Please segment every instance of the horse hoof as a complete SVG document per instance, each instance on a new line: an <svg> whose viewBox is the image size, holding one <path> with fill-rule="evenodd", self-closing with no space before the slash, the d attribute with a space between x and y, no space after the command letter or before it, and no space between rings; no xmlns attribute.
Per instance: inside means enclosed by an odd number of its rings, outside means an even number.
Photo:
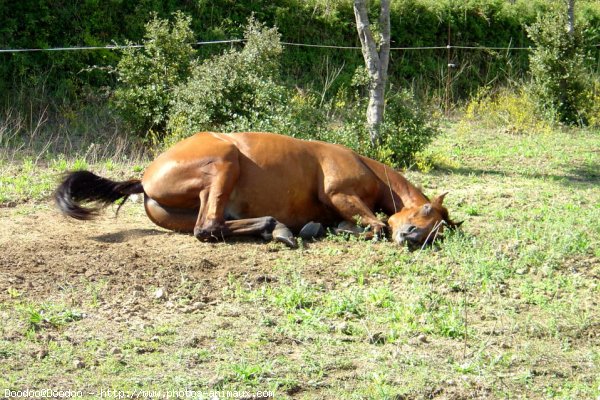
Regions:
<svg viewBox="0 0 600 400"><path fill-rule="evenodd" d="M339 223L338 227L333 230L337 234L346 234L359 235L365 232L365 229L354 224L348 221L343 221Z"/></svg>
<svg viewBox="0 0 600 400"><path fill-rule="evenodd" d="M324 236L325 232L322 224L317 222L310 221L300 230L299 235L304 240L312 239Z"/></svg>
<svg viewBox="0 0 600 400"><path fill-rule="evenodd" d="M284 224L278 223L272 233L272 236L275 241L283 243L291 248L297 248L298 246L297 242L292 233Z"/></svg>

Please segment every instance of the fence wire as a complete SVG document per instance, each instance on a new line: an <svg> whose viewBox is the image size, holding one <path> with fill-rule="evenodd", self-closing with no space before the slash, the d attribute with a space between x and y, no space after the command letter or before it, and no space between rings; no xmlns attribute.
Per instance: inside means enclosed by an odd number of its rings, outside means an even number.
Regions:
<svg viewBox="0 0 600 400"><path fill-rule="evenodd" d="M69 51L117 50L122 50L132 48L143 48L147 46L141 44L131 44L127 45L88 46L59 47L49 48L27 48L5 49L0 49L0 53L46 52ZM449 45L438 46L390 47L390 50L395 51L428 50L448 50L452 49L481 50L530 51L535 50L535 47L515 47L477 46L457 45L447 44ZM354 50L361 50L361 46L345 46L317 44L299 43L282 41L281 44L287 46L333 49ZM227 39L229 40L199 41L192 44L195 46L209 45L218 44L242 43L247 41L244 39ZM594 48L600 48L600 44L590 46Z"/></svg>
<svg viewBox="0 0 600 400"><path fill-rule="evenodd" d="M128 45L87 46L62 47L46 48L27 48L5 49L0 49L0 53L48 52L69 51L118 50L122 50L132 48L143 48L147 46L141 44L132 44ZM468 49L479 50L532 50L535 48L529 47L507 47L477 46L443 45L445 46L426 46L404 47L392 47L389 49L393 51L430 50ZM361 46L343 46L315 44L287 42L283 41L280 44L287 46L332 49L355 50L361 50ZM232 39L228 40L206 41L201 41L193 43L194 46L210 45L217 44L241 43L245 42L245 39Z"/></svg>

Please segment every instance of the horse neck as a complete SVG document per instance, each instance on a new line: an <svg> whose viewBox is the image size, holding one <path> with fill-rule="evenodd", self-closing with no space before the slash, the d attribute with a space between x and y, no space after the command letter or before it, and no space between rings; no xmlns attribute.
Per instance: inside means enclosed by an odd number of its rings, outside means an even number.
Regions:
<svg viewBox="0 0 600 400"><path fill-rule="evenodd" d="M397 212L406 207L417 207L429 202L428 198L416 187L403 176L390 167L381 163L365 157L361 157L362 160L372 172L376 175L383 185L383 192L381 193L382 205L389 214Z"/></svg>

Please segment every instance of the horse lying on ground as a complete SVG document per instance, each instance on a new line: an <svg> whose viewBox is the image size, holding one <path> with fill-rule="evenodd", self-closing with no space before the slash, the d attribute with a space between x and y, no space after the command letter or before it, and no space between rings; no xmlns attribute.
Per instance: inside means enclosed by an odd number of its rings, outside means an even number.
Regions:
<svg viewBox="0 0 600 400"><path fill-rule="evenodd" d="M292 247L297 246L292 231L306 237L317 236L323 232L322 225L334 226L342 221L341 229L358 224L369 228L368 233L377 237L382 236L388 226L374 215L379 211L391 216L387 222L391 228L391 237L396 243L418 245L432 241L445 227L459 226L450 220L447 209L442 205L444 194L430 201L425 195L400 174L384 164L362 156L343 146L316 141L307 141L270 133L243 133L227 134L203 132L179 142L151 163L141 180L115 182L86 171L69 172L55 193L55 199L60 210L69 217L84 220L94 217L100 208L132 194L143 193L146 214L158 226L175 231L193 233L200 240L236 236L257 235L283 242ZM80 202L98 202L95 208L81 207Z"/></svg>

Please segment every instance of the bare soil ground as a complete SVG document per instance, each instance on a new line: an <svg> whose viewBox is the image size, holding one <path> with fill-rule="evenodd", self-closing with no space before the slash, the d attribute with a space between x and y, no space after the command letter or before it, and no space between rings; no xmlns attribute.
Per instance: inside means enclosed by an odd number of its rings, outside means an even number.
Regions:
<svg viewBox="0 0 600 400"><path fill-rule="evenodd" d="M251 238L215 243L201 243L192 236L168 231L154 225L145 215L141 206L129 204L117 217L110 209L96 220L83 222L66 218L49 204L30 205L19 208L0 208L0 300L8 299L7 288L11 287L33 299L48 299L62 291L83 289L91 282L105 280L105 300L116 307L114 315L118 315L121 302L137 290L149 291L160 288L171 294L184 280L202 282L203 290L194 301L213 302L220 294L228 277L242 277L249 282L267 279L272 270L271 261L281 258L280 251L285 253L287 249L282 245ZM313 274L320 279L326 278L327 271L316 267ZM152 307L151 295L143 308ZM304 278L311 279L310 273Z"/></svg>

